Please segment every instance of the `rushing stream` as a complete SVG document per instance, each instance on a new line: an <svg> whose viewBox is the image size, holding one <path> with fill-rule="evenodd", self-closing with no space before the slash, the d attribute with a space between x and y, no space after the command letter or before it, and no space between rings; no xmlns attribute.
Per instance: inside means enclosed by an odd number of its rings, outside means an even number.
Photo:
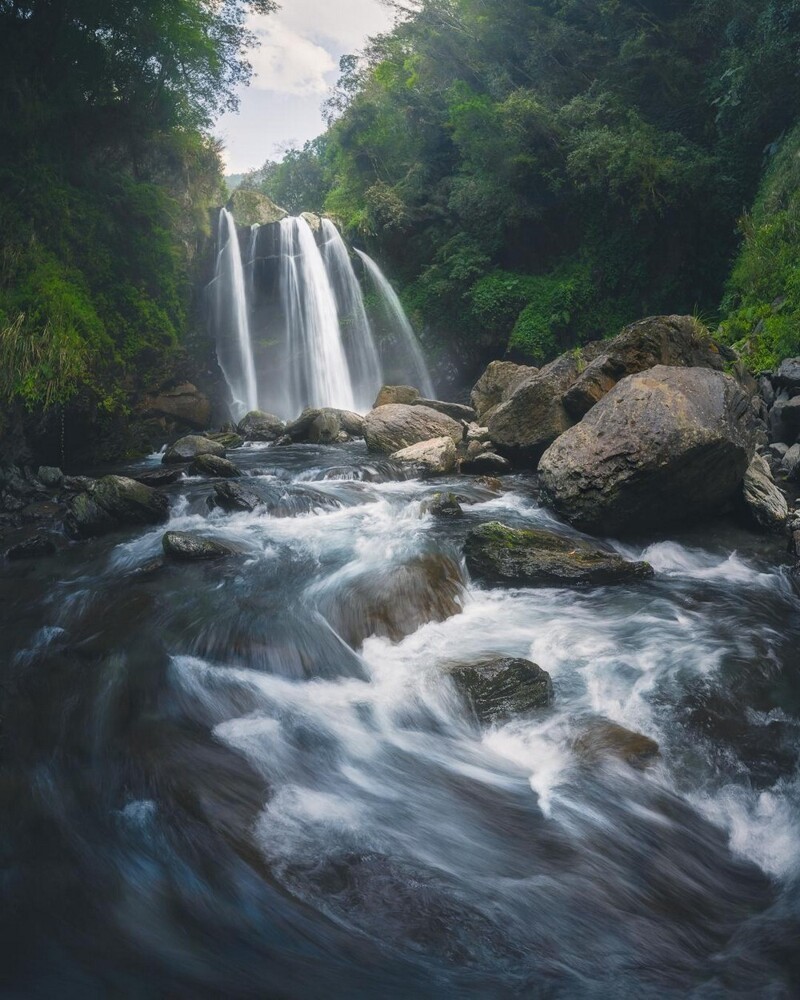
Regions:
<svg viewBox="0 0 800 1000"><path fill-rule="evenodd" d="M464 532L484 520L554 525L528 477L508 478L505 493L464 477L449 483L466 500L465 519L445 523L424 512L422 502L443 484L406 479L391 463L352 446L249 447L232 455L267 501L269 513L231 514L208 510L209 480L184 478L172 488L172 528L212 534L240 548L241 558L207 565L161 565L161 528L75 545L48 561L2 565L2 798L14 805L2 823L6 997L264 997L790 997L800 984L800 777L800 606L776 551L733 526L685 534L624 550L653 562L653 581L590 591L480 588L469 582L459 556ZM492 652L529 657L553 675L554 707L481 731L445 670ZM599 715L657 739L663 756L647 771L582 760L573 747L583 727Z"/></svg>

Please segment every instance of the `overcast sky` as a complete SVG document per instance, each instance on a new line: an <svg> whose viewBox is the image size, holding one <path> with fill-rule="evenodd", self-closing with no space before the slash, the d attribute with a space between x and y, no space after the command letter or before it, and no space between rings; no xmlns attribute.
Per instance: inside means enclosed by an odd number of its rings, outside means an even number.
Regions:
<svg viewBox="0 0 800 1000"><path fill-rule="evenodd" d="M272 15L252 18L251 24L262 44L250 56L256 74L249 88L241 90L239 113L224 115L217 124L217 134L223 139L228 172L241 172L260 166L287 144L300 144L325 130L319 108L338 78L338 66L341 55L360 50L368 37L388 28L392 22L392 13L377 0L282 0L282 8Z"/></svg>

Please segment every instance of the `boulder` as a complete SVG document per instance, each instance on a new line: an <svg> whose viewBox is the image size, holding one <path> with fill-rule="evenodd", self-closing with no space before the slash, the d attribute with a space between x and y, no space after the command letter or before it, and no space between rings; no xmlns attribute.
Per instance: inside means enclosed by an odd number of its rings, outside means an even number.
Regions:
<svg viewBox="0 0 800 1000"><path fill-rule="evenodd" d="M288 217L288 212L278 206L270 199L260 192L253 190L238 188L232 194L226 206L233 216L237 225L243 227L250 227L254 225L266 225L279 222Z"/></svg>
<svg viewBox="0 0 800 1000"><path fill-rule="evenodd" d="M178 481L182 474L180 469L174 468L163 468L163 467L140 473L133 477L136 481L153 488L157 488L171 485Z"/></svg>
<svg viewBox="0 0 800 1000"><path fill-rule="evenodd" d="M471 401L479 419L484 423L491 412L501 403L508 399L516 386L537 373L538 369L505 361L492 361L471 391Z"/></svg>
<svg viewBox="0 0 800 1000"><path fill-rule="evenodd" d="M512 470L511 463L502 456L490 451L484 451L479 454L462 462L461 467L461 472L474 475L482 475L495 476L509 474Z"/></svg>
<svg viewBox="0 0 800 1000"><path fill-rule="evenodd" d="M186 382L171 388L163 389L156 393L145 397L142 406L143 416L165 417L170 420L201 430L208 427L212 411L211 403L207 396L190 383Z"/></svg>
<svg viewBox="0 0 800 1000"><path fill-rule="evenodd" d="M542 496L560 515L586 531L620 534L655 528L714 513L735 499L755 450L757 425L747 396L733 379L722 373L706 369L659 366L620 381L579 423L559 438L545 453L539 467Z"/></svg>
<svg viewBox="0 0 800 1000"><path fill-rule="evenodd" d="M270 413L259 410L252 410L244 416L237 426L237 434L246 440L254 441L271 442L282 436L285 430L285 424L281 419Z"/></svg>
<svg viewBox="0 0 800 1000"><path fill-rule="evenodd" d="M385 405L394 404L404 404L409 405L414 403L420 396L420 392L415 388L403 385L395 386L385 385L380 390L374 404L374 409Z"/></svg>
<svg viewBox="0 0 800 1000"><path fill-rule="evenodd" d="M614 552L581 539L568 538L543 529L515 529L495 521L479 526L468 533L464 548L468 570L473 576L491 584L514 584L530 586L597 585L614 584L649 578L653 575L652 567L647 562L630 562Z"/></svg>
<svg viewBox="0 0 800 1000"><path fill-rule="evenodd" d="M235 554L235 550L221 542L190 533L179 531L167 531L162 538L162 547L166 556L173 559L183 561L218 560Z"/></svg>
<svg viewBox="0 0 800 1000"><path fill-rule="evenodd" d="M10 546L5 553L6 558L12 561L45 557L54 554L56 550L56 545L52 537L43 533L38 533Z"/></svg>
<svg viewBox="0 0 800 1000"><path fill-rule="evenodd" d="M789 482L800 482L800 444L795 444L785 452L781 462L781 470Z"/></svg>
<svg viewBox="0 0 800 1000"><path fill-rule="evenodd" d="M241 485L230 482L225 482L214 485L214 491L213 504L227 511L238 511L253 512L257 507L265 505L264 499L252 490Z"/></svg>
<svg viewBox="0 0 800 1000"><path fill-rule="evenodd" d="M457 449L451 437L443 436L415 444L394 452L391 456L392 460L401 463L417 465L427 475L444 475L454 472L457 466Z"/></svg>
<svg viewBox="0 0 800 1000"><path fill-rule="evenodd" d="M556 438L573 425L574 420L561 402L565 392L574 382L578 374L578 365L573 355L564 355L544 367L518 384L508 399L492 410L487 422L492 441L500 452L517 461L535 464L546 449Z"/></svg>
<svg viewBox="0 0 800 1000"><path fill-rule="evenodd" d="M437 518L450 519L463 517L464 513L457 496L451 492L437 492L428 500L422 504L422 511L430 514Z"/></svg>
<svg viewBox="0 0 800 1000"><path fill-rule="evenodd" d="M564 406L575 419L579 419L624 377L661 365L684 367L703 367L721 371L725 361L736 357L729 349L716 344L707 330L692 316L650 316L629 326L609 341L595 342L576 352L580 370L574 383L564 394Z"/></svg>
<svg viewBox="0 0 800 1000"><path fill-rule="evenodd" d="M351 411L332 408L306 408L297 419L287 424L285 428L286 436L294 443L301 443L305 442L329 444L347 440L354 437L361 437L363 432L363 417Z"/></svg>
<svg viewBox="0 0 800 1000"><path fill-rule="evenodd" d="M63 483L64 479L64 475L61 469L56 467L41 466L38 470L37 475L38 480L46 487L52 489L58 489Z"/></svg>
<svg viewBox="0 0 800 1000"><path fill-rule="evenodd" d="M369 450L391 454L415 444L446 436L450 437L455 445L461 442L463 431L461 425L450 417L424 406L401 404L386 404L370 411L363 420L363 433Z"/></svg>
<svg viewBox="0 0 800 1000"><path fill-rule="evenodd" d="M584 763L595 764L614 756L635 768L641 769L651 764L660 754L658 743L645 735L629 730L617 724L604 719L599 719L591 722L574 742L573 748Z"/></svg>
<svg viewBox="0 0 800 1000"><path fill-rule="evenodd" d="M203 454L198 456L188 469L190 475L199 475L220 478L237 478L243 474L230 460L214 455Z"/></svg>
<svg viewBox="0 0 800 1000"><path fill-rule="evenodd" d="M166 495L132 479L114 475L101 478L92 484L87 492L79 494L70 502L65 519L66 530L72 537L81 538L94 537L123 526L136 525L148 525L162 523L168 519L169 501Z"/></svg>
<svg viewBox="0 0 800 1000"><path fill-rule="evenodd" d="M755 454L744 476L743 487L743 496L746 507L757 524L769 531L783 532L789 513L788 503L783 493L775 484L768 462L760 455Z"/></svg>
<svg viewBox="0 0 800 1000"><path fill-rule="evenodd" d="M485 724L501 722L515 715L526 713L550 705L553 699L553 687L550 675L536 664L526 659L510 657L494 657L481 661L451 668L447 671L458 689L469 703L479 722Z"/></svg>
<svg viewBox="0 0 800 1000"><path fill-rule="evenodd" d="M783 395L776 400L769 413L769 430L770 440L786 443L790 445L797 441L800 434L800 396L789 398Z"/></svg>
<svg viewBox="0 0 800 1000"><path fill-rule="evenodd" d="M470 423L476 421L476 411L471 407L461 404L424 398L421 397L413 401L411 405L421 405L445 414L456 420Z"/></svg>
<svg viewBox="0 0 800 1000"><path fill-rule="evenodd" d="M227 450L234 450L240 448L244 445L244 438L237 433L230 431L220 431L222 432L208 433L206 436L211 440L218 442Z"/></svg>
<svg viewBox="0 0 800 1000"><path fill-rule="evenodd" d="M209 454L225 457L225 448L219 443L211 440L203 436L189 435L181 438L167 449L162 459L163 464L172 464L189 463L202 454Z"/></svg>
<svg viewBox="0 0 800 1000"><path fill-rule="evenodd" d="M461 612L467 585L461 568L455 560L443 554L425 554L411 559L406 563L373 570L343 582L342 586L320 597L319 608L335 630L351 647L358 648L366 637L374 635L398 641L430 621L439 622Z"/></svg>
<svg viewBox="0 0 800 1000"><path fill-rule="evenodd" d="M800 392L800 357L784 359L775 373L772 380L775 385L793 392Z"/></svg>

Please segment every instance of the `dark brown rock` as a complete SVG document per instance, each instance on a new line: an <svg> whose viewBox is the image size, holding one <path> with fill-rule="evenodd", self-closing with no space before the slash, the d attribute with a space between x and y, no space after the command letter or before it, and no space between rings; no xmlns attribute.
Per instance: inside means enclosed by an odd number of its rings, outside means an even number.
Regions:
<svg viewBox="0 0 800 1000"><path fill-rule="evenodd" d="M475 663L460 665L447 671L470 705L480 723L491 724L550 705L553 699L553 687L550 675L536 664L526 659L511 657L493 657Z"/></svg>

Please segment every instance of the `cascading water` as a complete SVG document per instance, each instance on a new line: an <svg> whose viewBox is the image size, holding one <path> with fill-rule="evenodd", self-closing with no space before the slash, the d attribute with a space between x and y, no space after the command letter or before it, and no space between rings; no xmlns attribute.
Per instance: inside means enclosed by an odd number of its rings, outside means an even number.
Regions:
<svg viewBox="0 0 800 1000"><path fill-rule="evenodd" d="M338 230L331 220L323 218L321 223L323 239L322 252L329 278L336 298L357 410L366 410L371 407L383 380L381 363L365 308L361 287L354 271L348 250Z"/></svg>
<svg viewBox="0 0 800 1000"><path fill-rule="evenodd" d="M355 250L364 264L383 302L389 318L391 328L396 338L396 345L410 372L410 383L420 389L424 397L434 398L435 390L426 363L416 336L396 292L375 261L362 251Z"/></svg>
<svg viewBox="0 0 800 1000"><path fill-rule="evenodd" d="M214 282L218 359L230 389L232 415L237 418L260 405L290 420L307 406L328 406L367 412L389 372L392 380L416 385L426 397L435 394L422 352L396 293L375 262L365 254L358 252L379 294L384 317L382 342L379 350L350 253L333 221L321 219L318 241L306 217L287 218L276 224L251 227L249 239L239 240L232 215L224 208L220 214L218 263Z"/></svg>
<svg viewBox="0 0 800 1000"><path fill-rule="evenodd" d="M216 301L216 318L218 331L231 331L233 336L217 337L219 362L231 392L233 415L237 418L258 407L258 387L250 332L245 279L240 246L233 216L223 207L219 215L217 268L213 287Z"/></svg>
<svg viewBox="0 0 800 1000"><path fill-rule="evenodd" d="M352 382L342 342L336 303L324 262L310 226L304 218L286 218L280 222L281 300L286 312L287 339L292 365L295 406L330 406L352 410L355 406Z"/></svg>

